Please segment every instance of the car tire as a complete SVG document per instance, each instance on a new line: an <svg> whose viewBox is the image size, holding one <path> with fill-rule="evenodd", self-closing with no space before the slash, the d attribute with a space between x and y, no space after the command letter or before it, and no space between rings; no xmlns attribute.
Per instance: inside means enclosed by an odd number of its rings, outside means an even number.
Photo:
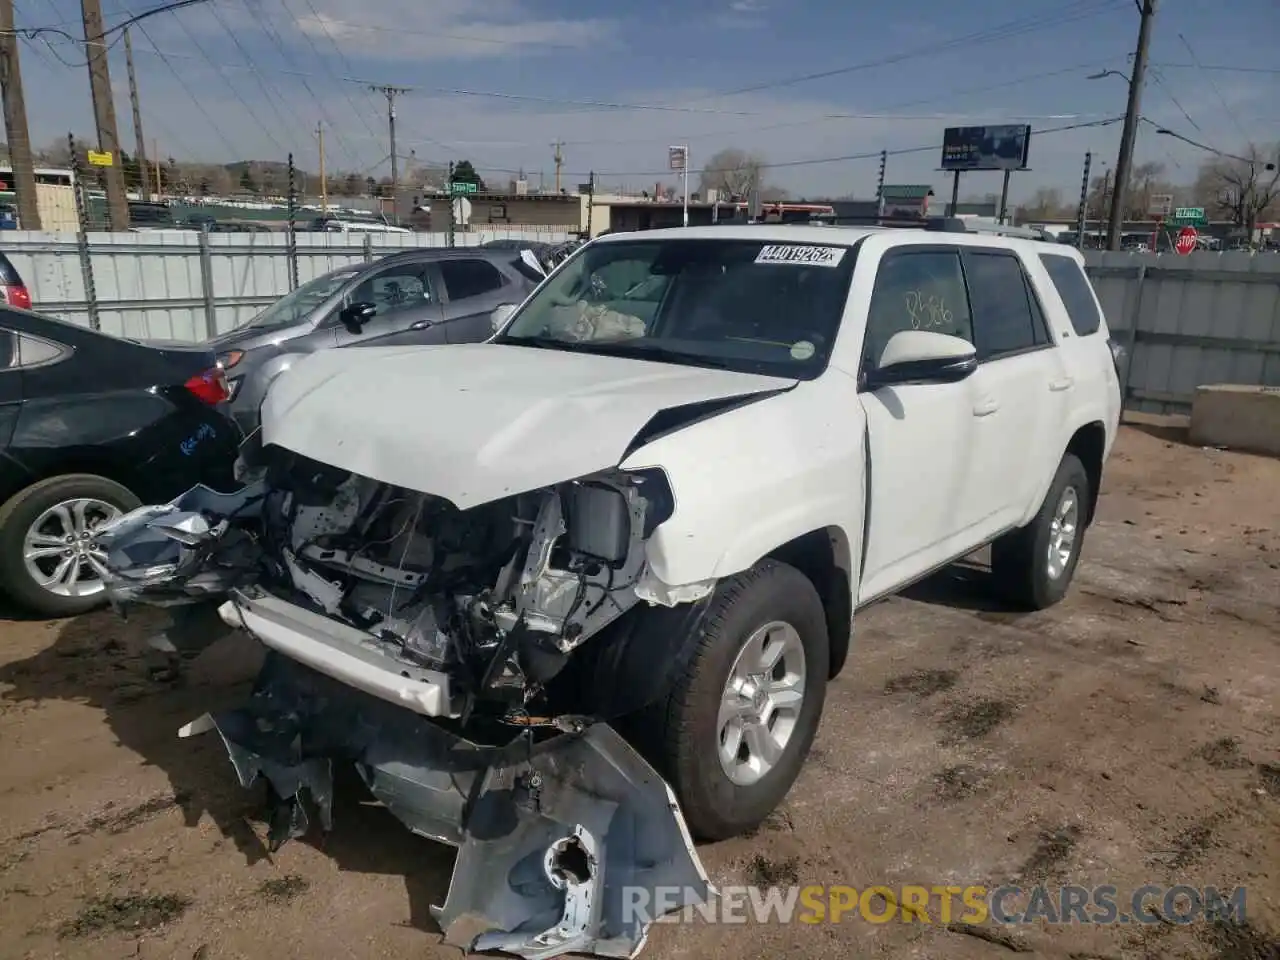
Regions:
<svg viewBox="0 0 1280 960"><path fill-rule="evenodd" d="M1078 563L1085 533L1091 493L1088 475L1079 459L1069 452L1063 458L1038 513L1030 523L996 540L992 546L992 574L998 590L1011 603L1021 608L1034 611L1050 607L1062 600L1068 590Z"/></svg>
<svg viewBox="0 0 1280 960"><path fill-rule="evenodd" d="M21 490L0 507L0 583L9 597L31 613L47 617L67 617L86 612L101 605L107 598L95 574L92 579L100 585L96 590L84 586L88 579L71 584L65 593L56 592L37 581L26 558L28 540L37 535L56 538L55 529L68 530L65 522L51 512L60 505L66 504L73 523L69 531L74 533L78 517L84 517L86 529L98 518L109 516L109 509L123 514L141 505L140 500L127 488L103 477L87 474L72 474L46 479ZM39 558L36 570L59 563L67 555L63 553ZM88 556L78 561L80 571L93 571ZM49 550L56 549L52 539L45 544Z"/></svg>
<svg viewBox="0 0 1280 960"><path fill-rule="evenodd" d="M672 786L692 835L709 842L740 835L754 829L780 804L794 784L809 752L822 715L828 674L829 642L823 606L813 583L794 567L767 559L751 569L721 581L712 595L688 664L663 697L631 719L627 726L634 742ZM747 671L747 648L769 624L774 626L757 651L783 653L768 683L760 683L764 700L742 696L740 679ZM776 753L765 761L743 763L742 747L732 761L722 761L721 752L728 753L735 730L749 756L752 744L767 744ZM741 710L746 717L725 725L724 717ZM732 682L737 688L732 706L725 706ZM753 761L769 752L758 749Z"/></svg>

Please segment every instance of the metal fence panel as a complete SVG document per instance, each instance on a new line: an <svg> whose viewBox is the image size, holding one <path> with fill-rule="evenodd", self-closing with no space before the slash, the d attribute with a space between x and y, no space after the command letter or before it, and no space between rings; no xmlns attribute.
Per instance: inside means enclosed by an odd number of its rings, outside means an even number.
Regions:
<svg viewBox="0 0 1280 960"><path fill-rule="evenodd" d="M1187 413L1197 385L1217 383L1280 387L1280 256L1269 254L1195 252L1188 256L1086 252L1087 266L1112 330L1130 347L1126 407L1152 413Z"/></svg>
<svg viewBox="0 0 1280 960"><path fill-rule="evenodd" d="M102 331L137 339L204 340L211 326L221 334L244 322L291 289L286 233L222 233L202 235L184 231L154 231L134 233L88 233L88 241ZM7 255L29 287L35 309L81 325L89 325L89 307L74 234L12 231L0 238L0 250ZM398 234L332 234L299 232L296 236L299 283L339 267L362 262L402 249L448 246L446 232ZM496 238L562 243L570 237L567 232L542 230L487 230L456 234L457 246L477 245Z"/></svg>

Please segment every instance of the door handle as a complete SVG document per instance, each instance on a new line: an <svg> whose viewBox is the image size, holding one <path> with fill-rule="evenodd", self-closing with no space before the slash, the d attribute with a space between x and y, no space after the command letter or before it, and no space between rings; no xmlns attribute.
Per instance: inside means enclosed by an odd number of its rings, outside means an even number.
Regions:
<svg viewBox="0 0 1280 960"><path fill-rule="evenodd" d="M1054 392L1061 392L1072 388L1074 384L1074 377L1067 376L1055 381L1052 381L1049 385L1049 389Z"/></svg>
<svg viewBox="0 0 1280 960"><path fill-rule="evenodd" d="M984 417L993 414L999 410L999 402L993 398L987 398L974 405L973 412L974 416L979 417Z"/></svg>
<svg viewBox="0 0 1280 960"><path fill-rule="evenodd" d="M426 329L434 325L434 321L430 319L422 319L411 324L409 328L411 330L417 331Z"/></svg>

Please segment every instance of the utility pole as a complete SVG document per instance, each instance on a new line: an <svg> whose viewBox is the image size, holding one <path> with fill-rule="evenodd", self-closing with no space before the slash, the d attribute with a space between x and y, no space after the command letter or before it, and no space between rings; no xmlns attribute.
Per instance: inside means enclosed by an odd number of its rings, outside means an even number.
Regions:
<svg viewBox="0 0 1280 960"><path fill-rule="evenodd" d="M139 167L140 197L143 201L149 200L149 184L144 136L141 118L140 104L133 57L130 33L127 27L123 32L123 36L133 123L136 145L136 159Z"/></svg>
<svg viewBox="0 0 1280 960"><path fill-rule="evenodd" d="M18 38L14 31L14 0L0 0L0 96L3 102L3 116L14 179L13 188L16 194L20 225L23 230L34 231L41 230L33 160L19 63Z"/></svg>
<svg viewBox="0 0 1280 960"><path fill-rule="evenodd" d="M412 92L412 88L385 85L379 86L370 86L371 91L381 92L387 100L388 110L389 139L391 174L391 187L393 206L393 217L397 211L398 180L398 165L395 122L396 118L395 109L395 96Z"/></svg>
<svg viewBox="0 0 1280 960"><path fill-rule="evenodd" d="M119 140L109 70L108 50L105 42L100 0L81 0L86 55L96 127L98 150L111 156L111 164L105 168L105 190L107 199L110 230L115 231L126 231L129 225L129 216L119 152Z"/></svg>
<svg viewBox="0 0 1280 960"><path fill-rule="evenodd" d="M563 157L562 148L565 144L561 141L557 141L552 144L554 151L553 157L555 166L555 191L558 195L561 191L561 174L563 162Z"/></svg>
<svg viewBox="0 0 1280 960"><path fill-rule="evenodd" d="M887 164L887 150L882 150L880 156L876 196L877 200L877 217L884 217L884 201L883 197Z"/></svg>
<svg viewBox="0 0 1280 960"><path fill-rule="evenodd" d="M319 169L321 204L322 214L327 212L327 184L325 164L325 156L323 124L318 121L317 128Z"/></svg>
<svg viewBox="0 0 1280 960"><path fill-rule="evenodd" d="M1085 152L1082 180L1077 215L1077 241L1076 245L1078 250L1083 250L1087 221L1088 194L1090 182L1092 162L1092 152Z"/></svg>
<svg viewBox="0 0 1280 960"><path fill-rule="evenodd" d="M1127 104L1115 174L1116 178L1110 206L1107 239L1107 250L1119 250L1126 194L1130 178L1136 133L1140 115L1141 94L1148 60L1151 29L1157 5L1157 0L1136 0L1140 5L1141 17Z"/></svg>

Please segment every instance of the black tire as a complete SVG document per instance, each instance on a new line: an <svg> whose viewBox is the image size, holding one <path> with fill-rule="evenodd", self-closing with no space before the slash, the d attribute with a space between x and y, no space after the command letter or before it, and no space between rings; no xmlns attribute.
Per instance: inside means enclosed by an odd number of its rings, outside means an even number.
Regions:
<svg viewBox="0 0 1280 960"><path fill-rule="evenodd" d="M1012 604L1027 610L1041 610L1054 605L1063 599L1069 587L1079 560L1087 524L1090 485L1087 473L1077 456L1068 453L1063 458L1038 513L1029 524L998 539L992 546L992 573L998 591ZM1052 573L1049 554L1056 514L1069 490L1073 493L1076 506L1075 534L1069 559L1056 576Z"/></svg>
<svg viewBox="0 0 1280 960"><path fill-rule="evenodd" d="M626 728L633 742L672 786L692 835L702 840L720 840L746 833L761 823L786 797L806 760L822 715L829 665L829 642L823 606L813 583L795 568L767 559L750 570L721 581L711 599L689 664L664 696L628 721ZM757 781L745 786L731 782L718 757L720 731L716 729L722 694L737 656L753 632L774 620L792 625L804 651L805 693L791 734L774 766Z"/></svg>
<svg viewBox="0 0 1280 960"><path fill-rule="evenodd" d="M9 597L31 613L46 617L67 617L86 612L106 603L105 591L100 591L88 596L61 596L45 589L28 571L23 557L25 537L30 527L45 511L61 502L80 498L100 500L124 512L137 508L142 503L131 491L117 483L99 476L87 474L69 474L40 481L17 493L0 507L0 584Z"/></svg>

